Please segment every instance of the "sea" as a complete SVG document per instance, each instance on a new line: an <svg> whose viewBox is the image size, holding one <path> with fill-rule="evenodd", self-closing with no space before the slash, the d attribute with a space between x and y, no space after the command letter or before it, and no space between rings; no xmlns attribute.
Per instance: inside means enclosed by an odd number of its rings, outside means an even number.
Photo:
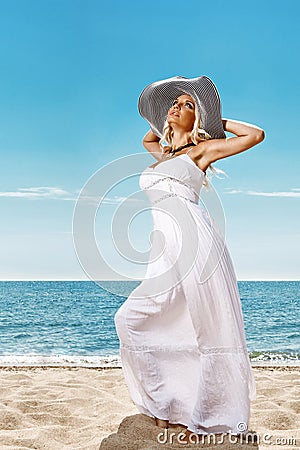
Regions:
<svg viewBox="0 0 300 450"><path fill-rule="evenodd" d="M138 285L141 281L118 281L97 283L92 281L0 281L0 366L40 366L121 367L119 352L119 342L114 323L114 315L132 290ZM248 351L252 366L276 366L283 365L300 366L300 281L238 281L238 285L243 313Z"/></svg>

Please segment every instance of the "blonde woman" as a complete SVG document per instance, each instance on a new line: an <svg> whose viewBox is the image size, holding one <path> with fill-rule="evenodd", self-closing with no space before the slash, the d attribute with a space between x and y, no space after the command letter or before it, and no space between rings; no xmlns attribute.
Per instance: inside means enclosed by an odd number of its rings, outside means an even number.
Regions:
<svg viewBox="0 0 300 450"><path fill-rule="evenodd" d="M115 323L120 342L120 351L125 379L132 399L141 413L153 418L158 427L183 426L188 439L192 433L200 434L240 433L248 428L250 416L250 401L256 398L255 382L247 350L241 305L235 272L227 246L197 201L202 187L207 184L206 171L219 172L211 163L247 150L264 139L264 131L257 126L233 120L222 119L220 98L215 85L208 77L204 76L192 79L175 77L150 84L144 90L139 99L139 111L152 127L143 140L144 146L158 161L144 170L140 178L140 185L148 196L153 206L152 214L155 227L164 234L164 252L149 265L145 279L128 297L116 314ZM159 239L154 238L150 256L154 256ZM226 138L224 131L232 132L236 137Z"/></svg>

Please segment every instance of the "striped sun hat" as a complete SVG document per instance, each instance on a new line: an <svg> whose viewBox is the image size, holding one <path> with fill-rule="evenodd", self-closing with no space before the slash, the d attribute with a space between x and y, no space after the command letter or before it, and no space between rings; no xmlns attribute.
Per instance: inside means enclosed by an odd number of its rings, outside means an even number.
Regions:
<svg viewBox="0 0 300 450"><path fill-rule="evenodd" d="M147 120L154 134L162 138L163 134L163 127L169 110L174 100L181 95L185 93L193 97L197 105L201 122L201 127L215 139L226 138L223 127L221 115L221 103L219 94L215 85L212 80L205 76L190 79L179 76L170 78L152 83L144 89L139 97L138 104L139 113Z"/></svg>

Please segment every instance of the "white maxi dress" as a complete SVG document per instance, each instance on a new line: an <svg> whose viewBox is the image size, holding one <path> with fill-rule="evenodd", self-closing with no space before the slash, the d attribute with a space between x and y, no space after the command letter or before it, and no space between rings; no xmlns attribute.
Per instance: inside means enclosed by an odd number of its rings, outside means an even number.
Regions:
<svg viewBox="0 0 300 450"><path fill-rule="evenodd" d="M256 386L247 350L242 311L236 276L229 252L217 226L206 211L198 202L205 175L186 153L159 163L154 168L148 167L142 172L139 182L150 201L154 230L149 262L145 277L138 287L134 289L116 313L114 319L120 343L120 353L123 371L130 395L138 410L143 414L187 426L189 431L200 434L221 433L238 433L248 428L250 417L250 401L256 399Z"/></svg>

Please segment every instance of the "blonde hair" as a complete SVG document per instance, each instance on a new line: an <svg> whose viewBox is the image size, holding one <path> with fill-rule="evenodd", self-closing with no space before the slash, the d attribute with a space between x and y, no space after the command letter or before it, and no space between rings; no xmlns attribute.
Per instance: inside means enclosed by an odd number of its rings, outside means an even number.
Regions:
<svg viewBox="0 0 300 450"><path fill-rule="evenodd" d="M195 119L192 131L191 130L190 137L191 141L196 145L200 142L204 140L208 140L212 138L202 127L200 115L197 106L195 109ZM164 154L167 150L172 150L173 138L174 133L172 128L169 124L166 118L163 129L163 135L159 142L161 149ZM207 167L212 171L209 177L206 173L203 184L207 188L210 180L211 176L215 175L219 178L218 174L222 174L228 176L223 170L216 168L211 164ZM166 142L168 144L167 146L163 145L163 142Z"/></svg>

